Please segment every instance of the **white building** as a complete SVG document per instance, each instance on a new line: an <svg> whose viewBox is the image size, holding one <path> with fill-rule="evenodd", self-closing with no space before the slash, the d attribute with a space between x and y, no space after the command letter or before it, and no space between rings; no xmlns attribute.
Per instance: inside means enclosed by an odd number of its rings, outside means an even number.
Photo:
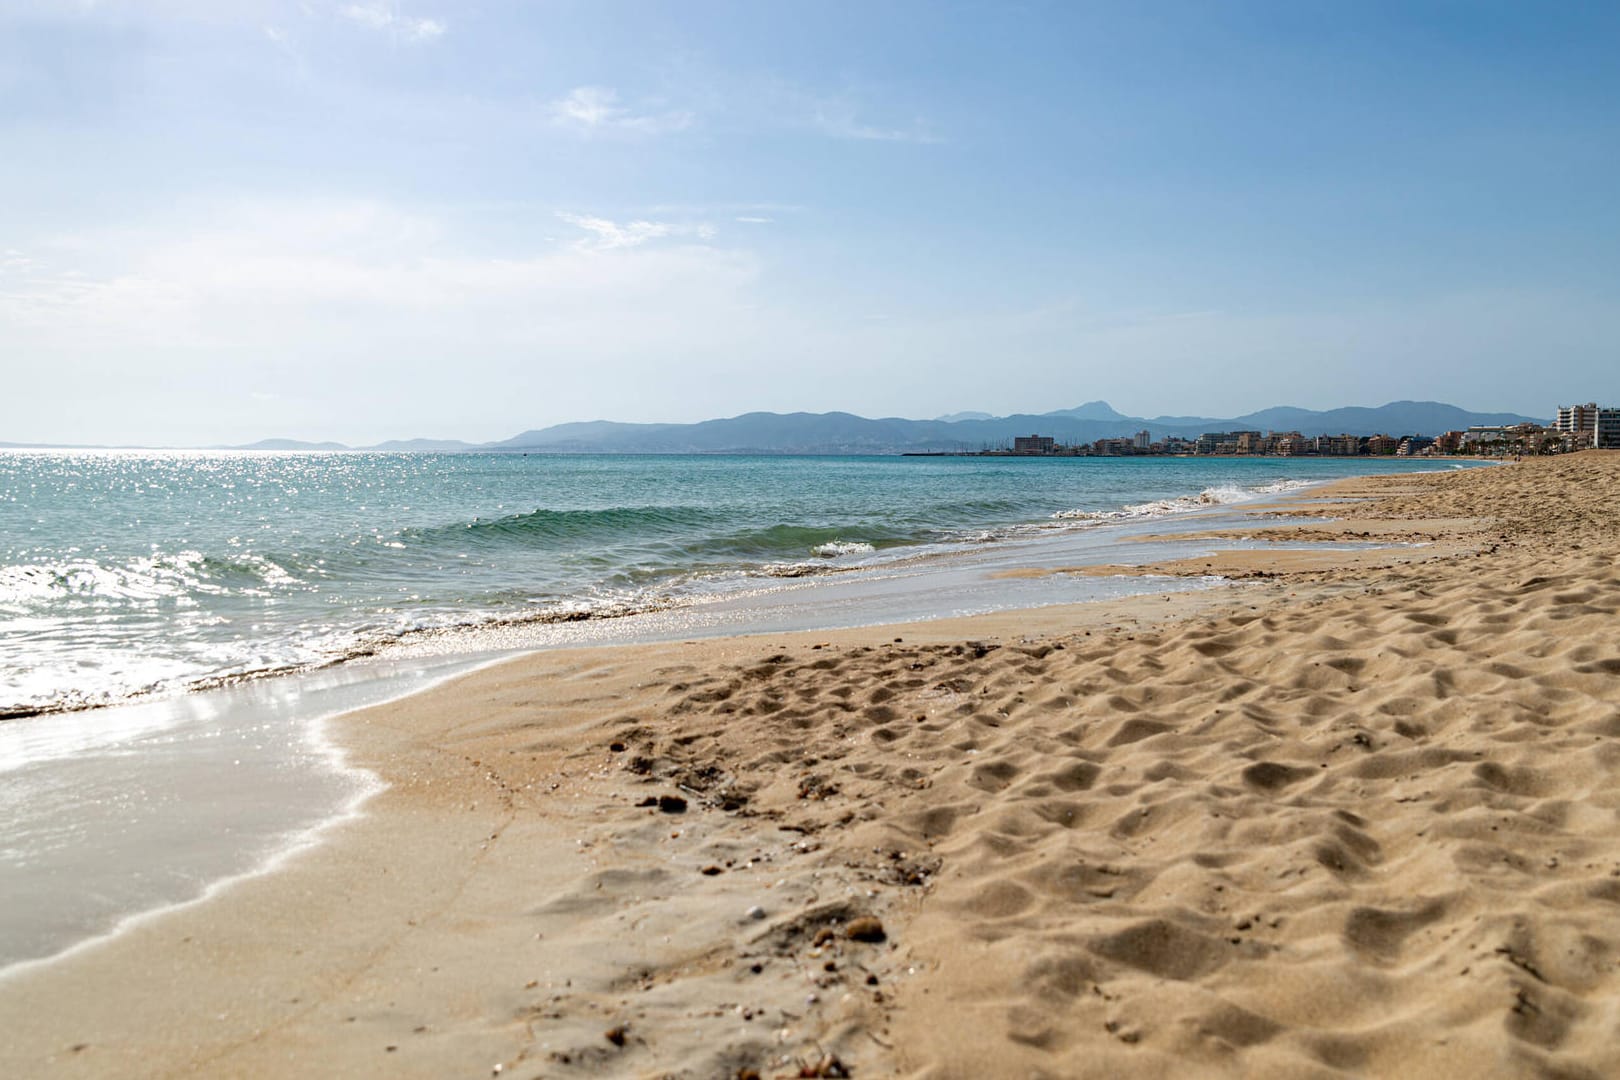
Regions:
<svg viewBox="0 0 1620 1080"><path fill-rule="evenodd" d="M1601 408L1594 403L1559 406L1554 429L1565 437L1566 445L1572 449L1591 448L1620 449L1620 409L1609 407Z"/></svg>
<svg viewBox="0 0 1620 1080"><path fill-rule="evenodd" d="M1598 408L1595 403L1589 403L1558 407L1554 428L1558 433L1577 436L1573 441L1577 444L1589 441L1593 436ZM1578 437L1583 435L1587 436L1586 441Z"/></svg>

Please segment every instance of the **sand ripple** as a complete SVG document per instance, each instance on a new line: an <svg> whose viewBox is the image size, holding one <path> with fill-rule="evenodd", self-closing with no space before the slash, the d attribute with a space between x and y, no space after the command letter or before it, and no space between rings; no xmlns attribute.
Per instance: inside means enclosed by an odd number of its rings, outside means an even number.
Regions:
<svg viewBox="0 0 1620 1080"><path fill-rule="evenodd" d="M1446 506L1429 494L1396 497L1394 509L1450 516L1487 509L1513 550L1400 569L1365 592L1147 632L1114 631L1024 644L832 649L775 657L677 693L669 711L692 742L662 751L757 783L756 805L786 807L796 827L822 834L881 821L894 845L931 852L944 868L904 939L929 976L904 990L896 1026L901 1070L929 1075L1271 1074L1620 1075L1620 803L1620 573L1610 539L1581 531L1587 516L1551 506L1578 465L1610 493L1604 529L1616 523L1613 461L1574 461L1505 499L1500 475L1445 477ZM825 796L792 807L805 785Z"/></svg>

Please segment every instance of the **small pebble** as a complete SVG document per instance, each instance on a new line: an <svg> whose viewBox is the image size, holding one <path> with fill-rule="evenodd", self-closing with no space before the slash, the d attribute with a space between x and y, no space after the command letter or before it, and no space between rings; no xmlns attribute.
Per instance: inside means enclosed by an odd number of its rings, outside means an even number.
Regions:
<svg viewBox="0 0 1620 1080"><path fill-rule="evenodd" d="M846 929L846 937L852 940L873 943L883 942L886 937L885 931L881 922L878 918L870 916L864 916L851 921Z"/></svg>
<svg viewBox="0 0 1620 1080"><path fill-rule="evenodd" d="M766 916L765 910L760 905L754 905L747 910L746 915L749 919L758 920L763 920Z"/></svg>

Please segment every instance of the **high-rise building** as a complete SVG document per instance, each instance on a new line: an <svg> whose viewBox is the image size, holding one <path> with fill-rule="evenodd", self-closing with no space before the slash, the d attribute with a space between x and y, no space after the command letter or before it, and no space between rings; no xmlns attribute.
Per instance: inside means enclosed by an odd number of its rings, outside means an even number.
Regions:
<svg viewBox="0 0 1620 1080"><path fill-rule="evenodd" d="M1620 449L1620 408L1601 408L1595 410L1593 429L1593 446L1599 449Z"/></svg>
<svg viewBox="0 0 1620 1080"><path fill-rule="evenodd" d="M1572 405L1558 407L1555 430L1564 434L1593 436L1598 409L1595 403ZM1576 443L1583 441L1577 438Z"/></svg>

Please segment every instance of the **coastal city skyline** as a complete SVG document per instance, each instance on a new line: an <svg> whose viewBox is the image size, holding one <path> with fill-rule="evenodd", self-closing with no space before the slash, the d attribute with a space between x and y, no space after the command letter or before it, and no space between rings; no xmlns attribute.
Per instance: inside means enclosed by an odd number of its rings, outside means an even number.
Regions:
<svg viewBox="0 0 1620 1080"><path fill-rule="evenodd" d="M0 134L16 167L0 176L0 349L10 377L0 439L22 443L210 445L274 436L364 444L412 435L482 441L573 419L686 422L759 410L931 416L966 407L1002 414L1042 411L1043 400L1148 402L1168 413L1221 416L1283 402L1316 409L1394 398L1453 400L1496 412L1542 402L1617 399L1615 140L1602 138L1620 88L1611 60L1620 14L1602 6L1291 5L980 5L440 4L430 0L60 3L0 2Z"/></svg>

